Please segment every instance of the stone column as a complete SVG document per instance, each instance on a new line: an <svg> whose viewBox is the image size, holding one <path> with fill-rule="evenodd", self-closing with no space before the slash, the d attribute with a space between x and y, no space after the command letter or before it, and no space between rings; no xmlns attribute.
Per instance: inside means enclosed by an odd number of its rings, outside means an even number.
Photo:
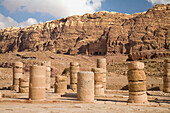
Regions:
<svg viewBox="0 0 170 113"><path fill-rule="evenodd" d="M17 91L18 93L19 91L19 78L22 78L23 74L23 63L21 62L15 62L13 65L13 90Z"/></svg>
<svg viewBox="0 0 170 113"><path fill-rule="evenodd" d="M55 90L54 88L55 93L66 93L67 91L67 77L65 76L56 76L55 88L54 86Z"/></svg>
<svg viewBox="0 0 170 113"><path fill-rule="evenodd" d="M19 81L19 93L28 93L29 91L29 78L20 78Z"/></svg>
<svg viewBox="0 0 170 113"><path fill-rule="evenodd" d="M80 101L93 102L94 100L94 73L92 72L78 72L78 79L77 88L77 92L78 100Z"/></svg>
<svg viewBox="0 0 170 113"><path fill-rule="evenodd" d="M77 75L79 71L79 63L77 62L71 62L70 65L70 87L73 91L77 91Z"/></svg>
<svg viewBox="0 0 170 113"><path fill-rule="evenodd" d="M165 59L164 63L165 61L164 67L164 71L163 84L163 92L170 93L170 59Z"/></svg>
<svg viewBox="0 0 170 113"><path fill-rule="evenodd" d="M29 92L29 99L34 100L44 100L45 98L46 81L46 67L44 66L31 66L30 69L30 77Z"/></svg>
<svg viewBox="0 0 170 113"><path fill-rule="evenodd" d="M107 73L106 66L106 59L104 58L100 58L98 59L97 60L97 68L103 68L105 72L104 81L104 90L106 90L106 71Z"/></svg>
<svg viewBox="0 0 170 113"><path fill-rule="evenodd" d="M139 62L135 61L134 62L128 63L128 71L127 73L128 81L129 97L128 102L131 103L146 103L148 102L147 98L146 89L146 77L145 73L143 69L144 69L144 63Z"/></svg>
<svg viewBox="0 0 170 113"><path fill-rule="evenodd" d="M46 88L47 90L51 88L51 83L50 85L51 79L51 61L43 61L42 64L42 66L46 66Z"/></svg>
<svg viewBox="0 0 170 113"><path fill-rule="evenodd" d="M104 95L105 80L104 80L106 75L105 70L102 68L92 68L92 70L94 73L94 94L96 95L100 95L98 96Z"/></svg>
<svg viewBox="0 0 170 113"><path fill-rule="evenodd" d="M97 60L97 68L102 68L106 70L106 59L104 58L100 58L98 59Z"/></svg>

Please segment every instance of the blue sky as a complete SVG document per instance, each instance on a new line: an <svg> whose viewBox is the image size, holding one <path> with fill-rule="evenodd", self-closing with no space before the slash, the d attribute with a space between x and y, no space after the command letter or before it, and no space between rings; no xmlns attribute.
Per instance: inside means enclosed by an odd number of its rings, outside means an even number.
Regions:
<svg viewBox="0 0 170 113"><path fill-rule="evenodd" d="M82 15L86 13L93 13L97 11L116 11L114 12L133 14L133 13L146 11L150 8L159 3L165 4L170 3L170 0L0 0L0 29L7 27L15 26L18 27L23 27L42 22L59 19L65 17L73 15Z"/></svg>

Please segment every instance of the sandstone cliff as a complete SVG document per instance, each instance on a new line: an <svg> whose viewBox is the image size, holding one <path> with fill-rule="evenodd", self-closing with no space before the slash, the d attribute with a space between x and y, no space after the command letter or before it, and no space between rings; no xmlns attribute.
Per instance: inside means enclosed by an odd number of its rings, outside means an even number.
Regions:
<svg viewBox="0 0 170 113"><path fill-rule="evenodd" d="M13 27L7 28L0 30L0 53L10 52L25 51L52 51L58 53L78 54L97 55L102 55L125 54L129 54L140 51L153 50L170 50L170 4L165 5L161 4L158 4L146 12L133 14L133 15L124 14L113 12L109 12L105 11L97 12L93 14L85 14L81 16L76 15L65 18L44 23L37 24L23 28L17 28Z"/></svg>

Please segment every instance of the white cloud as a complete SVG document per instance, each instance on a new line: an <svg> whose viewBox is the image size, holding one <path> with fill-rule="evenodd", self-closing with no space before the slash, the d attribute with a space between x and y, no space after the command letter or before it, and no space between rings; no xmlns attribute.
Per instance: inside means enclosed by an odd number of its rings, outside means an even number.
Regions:
<svg viewBox="0 0 170 113"><path fill-rule="evenodd" d="M44 13L48 13L55 17L64 17L72 15L80 15L86 13L94 13L96 10L101 8L102 2L106 1L104 0L4 0L2 3L3 6L7 8L10 12L14 12L18 10L19 11L26 11L32 13L39 12Z"/></svg>
<svg viewBox="0 0 170 113"><path fill-rule="evenodd" d="M25 21L19 23L10 17L6 17L1 14L0 15L0 29L2 29L8 27L13 27L11 26L18 27L22 27L29 26L33 24L37 24L38 23L36 19L32 18L29 18Z"/></svg>
<svg viewBox="0 0 170 113"><path fill-rule="evenodd" d="M170 0L146 0L149 2L153 4L153 5L161 3L159 4L166 4L170 3Z"/></svg>

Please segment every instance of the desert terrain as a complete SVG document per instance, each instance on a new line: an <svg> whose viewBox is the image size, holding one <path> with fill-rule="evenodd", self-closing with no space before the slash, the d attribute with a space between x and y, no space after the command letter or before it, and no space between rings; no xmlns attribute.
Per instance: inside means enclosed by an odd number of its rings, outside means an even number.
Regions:
<svg viewBox="0 0 170 113"><path fill-rule="evenodd" d="M144 112L149 113L149 112L164 113L168 113L170 110L170 97L169 93L164 93L161 91L163 86L162 87L163 81L162 79L163 75L163 66L165 57L152 59L142 60L140 61L145 63L145 71L147 79L147 84L149 103L147 104L135 104L127 103L128 95L128 89L127 84L128 86L127 75L127 63L131 61L126 61L128 57L126 56L95 56L73 55L73 56L61 54L56 54L52 52L49 51L45 52L28 52L8 53L0 55L0 61L1 66L0 71L1 76L0 79L0 90L2 98L0 102L0 108L1 112L6 113L17 113L21 111L25 113L35 112L54 113L85 113L83 112L93 113L98 112L103 113L134 113L138 112L140 113ZM96 67L97 58L103 58L103 57L107 59L107 91L105 91L106 95L103 97L95 97L95 103L89 103L77 101L75 93L69 95L63 96L55 94L54 93L53 85L55 80L55 76L62 74L65 69L69 67L70 62L74 61L78 61L80 64L80 71L91 71L91 67ZM42 61L51 61L52 63L51 69L53 67L51 78L51 90L47 92L46 96L47 100L46 102L37 102L33 103L27 102L28 94L19 94L14 91L10 91L12 84L12 62L19 61L23 62L25 67L24 72L25 76L29 76L28 70L30 65L37 64ZM68 72L64 72L65 75L69 76ZM34 107L34 109L31 108Z"/></svg>

